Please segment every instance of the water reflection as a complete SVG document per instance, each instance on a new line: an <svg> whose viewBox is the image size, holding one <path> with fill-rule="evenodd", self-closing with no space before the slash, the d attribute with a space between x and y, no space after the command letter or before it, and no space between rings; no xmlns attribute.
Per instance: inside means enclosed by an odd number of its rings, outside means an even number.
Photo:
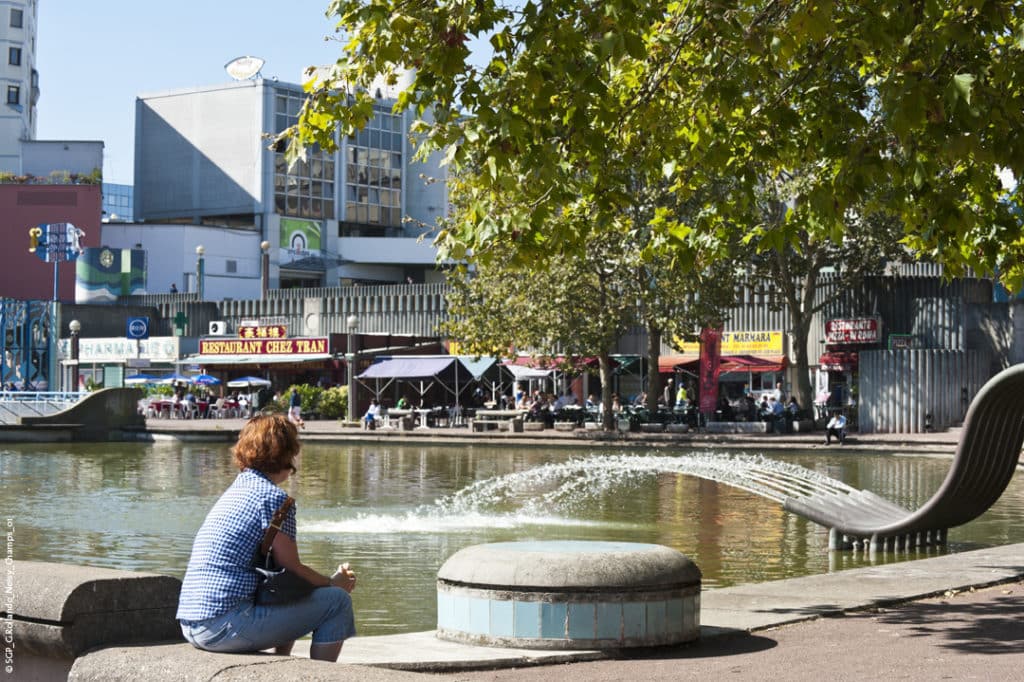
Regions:
<svg viewBox="0 0 1024 682"><path fill-rule="evenodd" d="M332 446L306 445L297 476L288 486L299 505L300 549L308 562L324 570L345 559L360 571L360 587L354 595L362 634L380 634L433 628L435 615L434 577L439 566L457 550L470 544L512 540L581 539L655 542L674 547L692 557L702 569L706 587L776 579L849 568L900 557L827 552L827 531L783 510L779 504L745 491L671 470L691 453L598 453L530 448L432 447L402 445ZM7 448L0 453L4 513L16 523L16 558L77 563L182 575L195 533L210 506L236 475L227 445L149 444L30 445ZM817 452L769 455L885 496L908 508L919 505L937 489L949 468L950 458ZM1024 486L1016 478L998 504L982 518L950 533L951 550L1023 541Z"/></svg>

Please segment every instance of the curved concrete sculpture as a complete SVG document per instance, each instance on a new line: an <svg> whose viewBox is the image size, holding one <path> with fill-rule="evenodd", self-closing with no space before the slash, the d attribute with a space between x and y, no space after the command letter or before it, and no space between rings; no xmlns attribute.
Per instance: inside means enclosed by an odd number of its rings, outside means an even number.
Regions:
<svg viewBox="0 0 1024 682"><path fill-rule="evenodd" d="M472 644L535 649L610 649L675 644L698 638L701 574L695 563L677 551L660 545L622 542L567 541L497 542L464 548L449 558L437 573L438 638Z"/></svg>
<svg viewBox="0 0 1024 682"><path fill-rule="evenodd" d="M787 499L783 504L786 509L830 528L830 549L847 549L860 541L870 541L872 549L890 549L945 543L947 529L967 523L987 511L999 498L1011 479L1018 464L1024 439L1024 363L998 373L982 387L969 408L952 467L937 492L917 511L908 511L868 491L860 491L854 494L818 493L807 497Z"/></svg>

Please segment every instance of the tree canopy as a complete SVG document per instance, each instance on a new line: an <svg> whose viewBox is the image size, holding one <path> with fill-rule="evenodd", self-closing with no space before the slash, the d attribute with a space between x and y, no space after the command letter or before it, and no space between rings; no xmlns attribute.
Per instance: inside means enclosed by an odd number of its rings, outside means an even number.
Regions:
<svg viewBox="0 0 1024 682"><path fill-rule="evenodd" d="M723 176L732 180L729 191L689 219L674 217L657 224L675 243L722 240L728 233L765 231L753 196L761 182L796 168L811 170L781 229L773 229L764 246L798 245L797 232L838 242L848 228L847 212L882 207L902 221L904 243L922 256L940 261L954 272L964 267L1001 274L1012 287L1024 280L1021 225L1008 207L1021 201L1019 186L1007 193L999 174L1024 175L1024 92L1024 4L981 0L903 2L875 0L851 3L807 1L551 0L506 7L494 1L332 0L327 13L337 18L343 49L337 62L308 82L311 98L291 136L293 156L312 143L333 147L338 127L345 134L371 116L371 84L413 68L395 108L412 109L421 117L414 130L422 154L440 150L454 169L470 166L483 170L458 190L469 209L438 235L443 255L487 257L491 245L500 244L525 258L537 250L584 250L591 231L602 231L629 203L616 158L662 174L684 201ZM585 202L594 220L581 224L547 220L567 205ZM470 40L488 40L494 54L478 65L468 47ZM507 212L493 213L493 196L513 194L520 198Z"/></svg>

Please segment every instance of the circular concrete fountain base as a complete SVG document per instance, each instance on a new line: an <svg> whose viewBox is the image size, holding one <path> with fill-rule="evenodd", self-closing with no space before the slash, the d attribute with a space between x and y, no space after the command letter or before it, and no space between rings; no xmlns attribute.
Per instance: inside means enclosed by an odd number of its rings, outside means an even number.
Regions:
<svg viewBox="0 0 1024 682"><path fill-rule="evenodd" d="M493 646L559 649L605 649L676 644L698 638L701 571L687 556L662 545L616 542L549 541L500 543L472 546L455 553L438 571L438 637L447 640Z"/></svg>

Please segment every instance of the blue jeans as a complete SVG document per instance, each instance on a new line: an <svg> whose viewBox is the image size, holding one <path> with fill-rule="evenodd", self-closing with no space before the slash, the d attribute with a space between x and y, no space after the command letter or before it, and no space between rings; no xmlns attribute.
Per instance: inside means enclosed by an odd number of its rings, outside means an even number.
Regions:
<svg viewBox="0 0 1024 682"><path fill-rule="evenodd" d="M225 653L257 652L291 642L312 631L314 644L326 644L339 642L355 635L354 619L350 595L340 587L318 587L305 599L284 605L262 606L246 601L239 604L224 614L193 624L180 624L185 639L198 648L209 651Z"/></svg>

